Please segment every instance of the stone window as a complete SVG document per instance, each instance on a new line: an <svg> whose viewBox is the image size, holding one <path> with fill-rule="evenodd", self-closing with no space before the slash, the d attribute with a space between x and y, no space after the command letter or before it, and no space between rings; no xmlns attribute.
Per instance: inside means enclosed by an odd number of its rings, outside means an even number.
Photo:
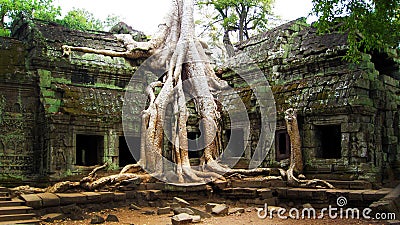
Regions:
<svg viewBox="0 0 400 225"><path fill-rule="evenodd" d="M189 158L199 158L202 156L204 149L203 136L201 136L199 132L189 132L187 133L188 139L188 150Z"/></svg>
<svg viewBox="0 0 400 225"><path fill-rule="evenodd" d="M337 159L341 158L341 126L339 125L317 125L316 128L317 153L317 158L330 159Z"/></svg>
<svg viewBox="0 0 400 225"><path fill-rule="evenodd" d="M290 156L290 139L288 134L286 130L281 130L283 131L277 131L276 133L275 140L276 158L278 161L289 158Z"/></svg>
<svg viewBox="0 0 400 225"><path fill-rule="evenodd" d="M124 137L126 136L120 136L119 139L119 152L118 156L119 166L121 167L125 166L129 164L134 164L139 160L140 156L140 148L141 142L140 137L134 137L130 136Z"/></svg>
<svg viewBox="0 0 400 225"><path fill-rule="evenodd" d="M104 138L103 136L93 135L89 135L77 134L76 137L76 165L85 166L92 166L102 164L102 159L104 151Z"/></svg>

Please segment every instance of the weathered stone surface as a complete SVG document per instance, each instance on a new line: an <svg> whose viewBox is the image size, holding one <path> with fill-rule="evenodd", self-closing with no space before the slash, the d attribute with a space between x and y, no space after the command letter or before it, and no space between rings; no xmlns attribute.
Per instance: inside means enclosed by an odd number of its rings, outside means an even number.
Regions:
<svg viewBox="0 0 400 225"><path fill-rule="evenodd" d="M112 214L109 214L109 216L108 214L105 220L105 221L110 222L119 222L119 220L117 216Z"/></svg>
<svg viewBox="0 0 400 225"><path fill-rule="evenodd" d="M161 208L158 208L157 211L157 215L162 215L171 213L171 208L169 207L165 207Z"/></svg>
<svg viewBox="0 0 400 225"><path fill-rule="evenodd" d="M194 213L191 209L187 208L174 208L173 211L174 215L179 215L177 214L185 213L190 215L194 215Z"/></svg>
<svg viewBox="0 0 400 225"><path fill-rule="evenodd" d="M129 209L134 210L141 210L141 207L140 207L133 203L131 203L129 207Z"/></svg>
<svg viewBox="0 0 400 225"><path fill-rule="evenodd" d="M50 193L41 193L36 195L42 199L42 203L43 207L59 206L60 204L60 200L58 196L54 194Z"/></svg>
<svg viewBox="0 0 400 225"><path fill-rule="evenodd" d="M213 216L210 213L206 212L203 211L192 207L186 207L193 211L195 215L199 215L202 218L210 218Z"/></svg>
<svg viewBox="0 0 400 225"><path fill-rule="evenodd" d="M94 192L81 192L81 194L85 195L87 199L88 203L96 203L101 202L101 194Z"/></svg>
<svg viewBox="0 0 400 225"><path fill-rule="evenodd" d="M60 204L63 205L74 204L78 204L85 203L86 201L86 196L80 193L57 193L56 195L58 196L60 200Z"/></svg>
<svg viewBox="0 0 400 225"><path fill-rule="evenodd" d="M96 215L91 218L91 222L89 223L94 224L101 224L105 222L105 219L103 217Z"/></svg>
<svg viewBox="0 0 400 225"><path fill-rule="evenodd" d="M213 208L219 204L217 203L207 203L205 207L206 208L206 212L211 213Z"/></svg>
<svg viewBox="0 0 400 225"><path fill-rule="evenodd" d="M229 207L227 205L223 204L219 204L215 206L212 209L212 214L223 216L223 215L227 215L228 213Z"/></svg>
<svg viewBox="0 0 400 225"><path fill-rule="evenodd" d="M174 215L171 219L172 225L182 225L189 224L193 221L193 217L191 215L184 213L180 213L182 214Z"/></svg>
<svg viewBox="0 0 400 225"><path fill-rule="evenodd" d="M35 194L26 194L28 195L23 194L20 196L26 203L26 205L31 207L35 209L35 208L39 208L42 207L42 199L38 196Z"/></svg>
<svg viewBox="0 0 400 225"><path fill-rule="evenodd" d="M185 207L190 205L190 203L183 199L178 197L174 197L173 200L174 202L178 203L181 207Z"/></svg>

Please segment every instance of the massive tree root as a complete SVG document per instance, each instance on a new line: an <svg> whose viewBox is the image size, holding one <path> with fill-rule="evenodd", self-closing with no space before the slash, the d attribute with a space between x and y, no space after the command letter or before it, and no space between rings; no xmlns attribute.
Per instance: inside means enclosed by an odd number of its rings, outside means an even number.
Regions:
<svg viewBox="0 0 400 225"><path fill-rule="evenodd" d="M303 171L303 160L302 156L300 135L298 126L296 109L290 108L285 111L285 119L288 133L290 138L291 146L291 151L290 164L289 168L286 172L287 181L289 186L295 186L293 187L304 186L311 186L320 184L329 188L333 188L335 187L326 181L318 179L308 180L299 179L294 175L300 175L303 177L305 176L301 174Z"/></svg>

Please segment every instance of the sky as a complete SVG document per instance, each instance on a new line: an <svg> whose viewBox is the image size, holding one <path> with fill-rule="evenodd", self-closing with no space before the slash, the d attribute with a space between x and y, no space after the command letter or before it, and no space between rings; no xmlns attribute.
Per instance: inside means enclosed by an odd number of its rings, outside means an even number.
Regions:
<svg viewBox="0 0 400 225"><path fill-rule="evenodd" d="M55 0L56 5L61 6L64 14L74 8L83 8L92 13L97 18L104 20L108 15L113 14L120 16L126 23L134 28L134 29L142 31L146 34L152 35L157 29L157 27L162 21L166 12L169 8L169 0L86 0ZM275 0L274 9L274 13L282 18L282 19L287 21L296 19L300 17L306 17L311 10L312 6L311 0ZM314 20L312 17L308 21L310 22Z"/></svg>

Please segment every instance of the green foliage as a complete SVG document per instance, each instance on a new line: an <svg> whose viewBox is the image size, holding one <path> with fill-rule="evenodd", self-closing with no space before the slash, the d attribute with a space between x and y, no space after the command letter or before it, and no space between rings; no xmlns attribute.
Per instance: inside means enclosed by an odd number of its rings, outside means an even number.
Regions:
<svg viewBox="0 0 400 225"><path fill-rule="evenodd" d="M345 58L349 61L356 62L361 59L361 51L367 52L373 50L383 50L389 48L399 48L400 41L400 1L396 0L313 0L313 14L317 15L319 19L316 26L321 33L328 33L337 30L348 33L348 39L349 49Z"/></svg>
<svg viewBox="0 0 400 225"><path fill-rule="evenodd" d="M265 30L267 26L268 22L267 16L272 14L271 11L271 6L274 0L208 0L204 1L199 1L198 4L202 7L207 6L211 6L216 10L217 14L210 17L210 21L207 27L213 27L214 24L218 24L222 26L224 30L229 32L236 31L239 33L238 36L239 41L249 38L253 32L257 33Z"/></svg>
<svg viewBox="0 0 400 225"><path fill-rule="evenodd" d="M74 9L68 12L66 16L62 19L57 21L58 23L71 29L80 30L101 30L103 29L103 25L102 21L94 17L94 15L86 10L82 9L78 9L74 8Z"/></svg>
<svg viewBox="0 0 400 225"><path fill-rule="evenodd" d="M0 36L7 36L11 33L7 29L11 24L21 13L28 17L52 21L54 21L56 17L61 14L61 8L53 6L53 0L0 0Z"/></svg>

